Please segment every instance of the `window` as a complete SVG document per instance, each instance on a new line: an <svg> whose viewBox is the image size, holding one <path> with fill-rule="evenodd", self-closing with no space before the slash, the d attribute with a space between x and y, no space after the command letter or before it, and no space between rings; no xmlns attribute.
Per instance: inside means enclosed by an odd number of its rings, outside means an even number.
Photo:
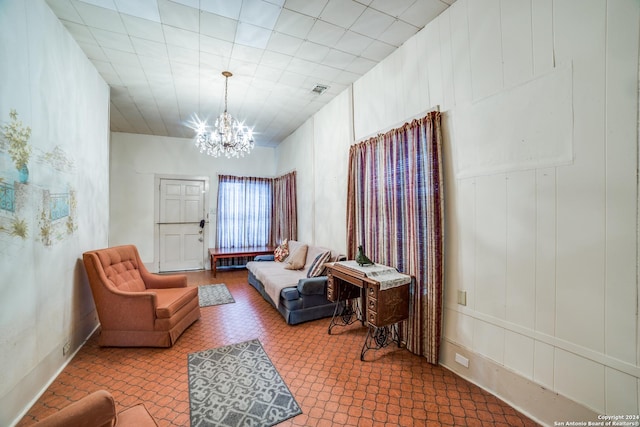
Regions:
<svg viewBox="0 0 640 427"><path fill-rule="evenodd" d="M268 178L242 177L219 175L217 219L217 248L232 248L252 246L265 246L270 244L272 209L272 180Z"/></svg>

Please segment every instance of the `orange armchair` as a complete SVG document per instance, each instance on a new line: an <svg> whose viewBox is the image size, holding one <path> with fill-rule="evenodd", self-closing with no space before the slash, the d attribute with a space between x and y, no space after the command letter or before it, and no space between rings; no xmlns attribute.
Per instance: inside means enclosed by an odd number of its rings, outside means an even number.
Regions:
<svg viewBox="0 0 640 427"><path fill-rule="evenodd" d="M158 275L149 273L140 259L136 246L125 245L104 249L91 251L83 253L83 259L101 325L99 345L121 347L171 347L188 327L200 317L200 312L197 287L187 287L186 275Z"/></svg>
<svg viewBox="0 0 640 427"><path fill-rule="evenodd" d="M117 414L113 397L110 393L104 390L99 390L65 407L59 411L34 424L34 427L122 427L130 426L135 427L158 427L156 422L146 409L143 404L136 405Z"/></svg>

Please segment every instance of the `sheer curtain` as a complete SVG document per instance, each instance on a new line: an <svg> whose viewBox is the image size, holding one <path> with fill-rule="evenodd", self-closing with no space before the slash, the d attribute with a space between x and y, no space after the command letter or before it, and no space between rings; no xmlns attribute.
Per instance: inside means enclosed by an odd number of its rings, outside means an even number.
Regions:
<svg viewBox="0 0 640 427"><path fill-rule="evenodd" d="M436 111L421 119L350 147L347 214L347 225L348 253L351 260L355 257L358 245L363 245L366 254L375 262L396 267L401 271L414 277L410 297L410 316L403 329L408 349L414 353L425 356L430 363L437 364L441 336L443 279L443 204L440 113Z"/></svg>
<svg viewBox="0 0 640 427"><path fill-rule="evenodd" d="M217 248L234 248L252 246L265 246L271 243L272 190L273 186L271 178L241 177L226 175L219 175L218 189L217 222Z"/></svg>
<svg viewBox="0 0 640 427"><path fill-rule="evenodd" d="M272 224L271 243L275 245L280 243L285 239L297 240L297 211L296 188L296 172L294 171L273 180L273 209Z"/></svg>

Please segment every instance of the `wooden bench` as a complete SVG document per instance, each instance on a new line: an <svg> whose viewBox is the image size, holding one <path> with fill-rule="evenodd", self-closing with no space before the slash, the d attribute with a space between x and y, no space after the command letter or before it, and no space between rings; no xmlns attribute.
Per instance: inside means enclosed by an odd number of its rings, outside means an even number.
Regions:
<svg viewBox="0 0 640 427"><path fill-rule="evenodd" d="M276 248L272 246L263 246L259 247L252 247L230 248L209 248L211 267L214 278L217 273L217 266L216 264L218 259L238 257L244 257L262 255L273 254Z"/></svg>

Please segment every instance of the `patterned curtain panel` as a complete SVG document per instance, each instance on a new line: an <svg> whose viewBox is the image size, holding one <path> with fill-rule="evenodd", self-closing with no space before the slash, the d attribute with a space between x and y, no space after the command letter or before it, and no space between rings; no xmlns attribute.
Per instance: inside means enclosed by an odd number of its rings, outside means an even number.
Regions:
<svg viewBox="0 0 640 427"><path fill-rule="evenodd" d="M275 245L279 244L285 239L297 240L297 211L296 188L296 172L294 171L280 177L273 179L273 207L272 224L271 243Z"/></svg>
<svg viewBox="0 0 640 427"><path fill-rule="evenodd" d="M440 112L431 112L426 117L350 147L347 217L348 254L351 260L355 257L358 245L363 245L366 255L375 262L395 267L415 278L411 288L410 315L404 329L408 349L414 353L425 356L430 363L437 364L441 337L443 278L443 198L441 152L441 124Z"/></svg>

